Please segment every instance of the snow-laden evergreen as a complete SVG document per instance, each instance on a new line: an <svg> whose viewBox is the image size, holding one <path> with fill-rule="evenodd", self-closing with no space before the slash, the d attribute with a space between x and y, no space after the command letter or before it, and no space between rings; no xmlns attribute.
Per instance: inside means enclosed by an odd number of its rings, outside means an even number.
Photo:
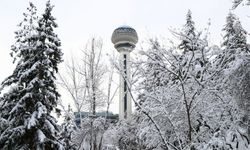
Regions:
<svg viewBox="0 0 250 150"><path fill-rule="evenodd" d="M212 145L215 146L226 149L230 148L233 149L243 149L241 150L249 149L249 124L248 126L249 118L249 89L250 85L249 78L249 65L250 59L249 50L249 46L247 43L246 36L247 32L243 29L239 20L234 14L230 12L227 17L225 25L223 29L224 33L224 38L220 52L216 58L213 63L215 67L213 69L215 73L214 80L216 87L217 92L220 96L224 102L221 109L224 110L223 116L223 120L224 127L222 128L214 134L219 142L215 142L215 137L213 137L213 140L209 141L208 148L212 149Z"/></svg>
<svg viewBox="0 0 250 150"><path fill-rule="evenodd" d="M55 118L51 114L52 110L58 112L56 108L58 99L60 95L57 91L55 81L55 74L58 70L58 65L62 60L62 53L60 47L61 43L54 30L57 26L54 18L51 13L53 6L52 7L49 0L46 4L45 12L38 18L36 14L36 8L31 2L28 8L28 13L24 15L24 19L20 24L19 29L16 33L16 42L12 47L12 55L17 64L12 75L9 76L2 84L2 86L9 90L2 96L1 114L0 112L2 123L7 123L1 131L0 144L1 149L64 149L63 144L59 140L59 127Z"/></svg>
<svg viewBox="0 0 250 150"><path fill-rule="evenodd" d="M233 9L237 8L239 5L243 3L243 5L250 5L250 0L233 0Z"/></svg>
<svg viewBox="0 0 250 150"><path fill-rule="evenodd" d="M72 140L73 137L77 127L75 123L75 118L73 112L73 111L70 106L69 104L67 112L65 112L64 121L61 126L62 126L61 133L61 139L63 144L64 142L64 148L67 150L76 150L77 148L76 144L73 143Z"/></svg>
<svg viewBox="0 0 250 150"><path fill-rule="evenodd" d="M150 39L149 42L150 48L146 51L147 55L147 62L144 67L143 73L141 73L141 77L143 80L140 87L140 90L142 90L142 94L139 95L139 100L140 98L139 104L143 105L143 102L147 100L147 95L144 95L148 92L153 92L159 89L159 87L162 87L165 83L160 80L164 78L164 71L160 64L163 60L162 55L161 55L159 50L161 47L157 39Z"/></svg>

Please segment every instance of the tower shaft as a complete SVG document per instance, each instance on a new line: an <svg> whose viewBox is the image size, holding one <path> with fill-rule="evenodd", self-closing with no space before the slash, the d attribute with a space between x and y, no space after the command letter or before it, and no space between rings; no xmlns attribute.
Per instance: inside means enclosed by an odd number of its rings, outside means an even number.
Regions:
<svg viewBox="0 0 250 150"><path fill-rule="evenodd" d="M130 55L128 51L121 51L120 54L120 59L119 57L120 63L120 76L119 97L119 119L123 119L130 118L132 113L132 109L131 96L129 89L130 85L130 71L129 67L130 65L129 63Z"/></svg>

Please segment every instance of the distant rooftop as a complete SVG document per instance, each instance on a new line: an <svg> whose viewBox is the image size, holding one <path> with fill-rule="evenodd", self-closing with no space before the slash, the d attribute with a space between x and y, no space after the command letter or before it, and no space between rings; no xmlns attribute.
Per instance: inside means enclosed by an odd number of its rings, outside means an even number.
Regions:
<svg viewBox="0 0 250 150"><path fill-rule="evenodd" d="M78 112L74 112L74 114L76 118L80 118L80 116L81 113L81 115L83 118L88 117L92 116L91 115L91 113L90 112L86 112L82 111L84 112L80 112L80 114L79 113ZM105 117L106 116L106 112L104 111L100 112L96 112L96 117ZM112 112L108 112L107 117L112 117L117 115L118 117L118 114L113 114Z"/></svg>
<svg viewBox="0 0 250 150"><path fill-rule="evenodd" d="M74 112L75 120L76 124L80 124L80 113L82 118L82 119L90 117L92 117L90 112L83 112L77 113L79 112ZM107 119L111 121L112 122L116 122L114 121L118 120L118 116L119 118L118 114L113 114L112 112L108 112L107 117ZM96 112L96 116L93 116L93 118L97 118L100 117L105 118L106 116L106 112L104 111L100 112Z"/></svg>

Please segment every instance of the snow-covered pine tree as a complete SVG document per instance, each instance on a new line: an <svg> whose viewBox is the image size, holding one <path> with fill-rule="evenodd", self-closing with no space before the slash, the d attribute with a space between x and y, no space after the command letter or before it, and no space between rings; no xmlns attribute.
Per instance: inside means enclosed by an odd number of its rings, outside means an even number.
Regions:
<svg viewBox="0 0 250 150"><path fill-rule="evenodd" d="M65 144L64 147L66 150L76 150L77 148L76 143L75 145L72 141L72 137L74 133L75 131L76 133L77 127L75 123L73 111L70 106L69 104L68 106L68 110L65 112L64 121L61 126L62 126L61 138L62 142L63 143Z"/></svg>
<svg viewBox="0 0 250 150"><path fill-rule="evenodd" d="M19 74L29 68L30 68L31 64L26 62L32 57L26 54L33 50L31 49L35 44L35 33L36 33L35 29L36 27L34 22L37 22L36 8L31 2L27 8L28 12L23 14L25 19L19 24L20 30L15 32L16 43L12 46L11 51L12 49L11 55L14 59L14 63L18 58L18 62L16 68L13 73L13 74L3 81L2 86L6 87L10 86L10 90L6 93L5 93L1 99L1 114L0 112L1 118L1 122L5 128L2 128L1 132L0 141L0 147L7 149L24 149L28 147L24 142L24 138L19 138L25 135L26 126L22 125L26 122L22 121L26 118L24 108L24 100L22 97L27 96L25 88L25 83L21 83L25 74ZM23 113L14 113L18 109ZM20 55L23 58L19 59ZM23 117L19 117L20 114ZM23 143L23 145L20 144Z"/></svg>
<svg viewBox="0 0 250 150"><path fill-rule="evenodd" d="M249 149L249 138L250 132L248 123L249 121L249 117L250 112L249 108L250 104L248 100L250 96L249 93L250 82L249 78L250 74L249 66L250 58L249 51L247 42L246 37L247 32L243 29L240 22L236 16L230 12L226 19L226 24L223 29L225 33L223 40L221 51L218 56L214 60L214 77L212 81L214 83L215 91L220 98L223 103L221 103L220 110L222 110L216 113L221 115L218 121L220 124L218 130L214 133L214 137L212 137L207 145L205 145L204 149L208 149L214 147L221 149L240 149L244 150Z"/></svg>
<svg viewBox="0 0 250 150"><path fill-rule="evenodd" d="M240 51L241 53L241 51L245 52L249 52L249 44L247 44L247 33L245 29L244 30L239 19L237 19L234 24L235 35L233 37L234 47L232 48L238 49L235 51Z"/></svg>
<svg viewBox="0 0 250 150"><path fill-rule="evenodd" d="M250 94L247 90L250 86L250 82L248 78L249 74L250 76L250 71L249 67L250 57L249 44L247 44L247 32L243 29L239 20L237 20L234 25L235 33L234 37L235 53L235 60L229 64L231 68L228 70L232 70L232 76L234 77L238 77L234 79L236 84L234 89L238 98L236 98L240 101L238 103L239 107L245 111L249 111L244 115L248 116L250 113L250 104L248 101ZM238 87L239 89L235 88Z"/></svg>
<svg viewBox="0 0 250 150"><path fill-rule="evenodd" d="M176 59L172 59L170 70L173 72L170 72L171 76L172 85L171 86L176 88L177 98L172 94L174 99L181 104L182 107L178 110L179 119L183 117L183 124L177 124L177 127L182 128L184 132L182 133L185 139L181 139L189 144L196 141L200 137L198 136L200 131L201 126L207 125L204 120L200 120L200 117L204 119L202 111L206 102L202 100L205 98L206 93L204 92L206 80L206 74L208 59L207 57L208 45L206 38L202 39L201 37L201 33L196 30L194 21L192 19L192 14L190 10L189 10L186 16L186 22L181 32L175 33L180 40L180 43L176 51L181 51L181 54L176 53L175 58ZM198 120L201 124L197 123ZM177 121L178 119L177 115L176 117ZM193 129L197 129L196 131Z"/></svg>
<svg viewBox="0 0 250 150"><path fill-rule="evenodd" d="M145 89L148 91L153 91L155 87L156 88L164 85L163 84L162 80L163 78L163 69L161 65L163 58L161 58L161 48L160 44L157 39L151 39L149 40L150 44L150 48L147 51L147 55L148 57L147 62L145 68L146 66L146 72L147 72L146 76Z"/></svg>
<svg viewBox="0 0 250 150"><path fill-rule="evenodd" d="M143 102L148 98L146 98L151 92L155 92L156 91L165 84L167 84L163 81L164 75L164 73L163 68L161 63L162 63L163 59L161 54L162 50L161 51L162 48L158 40L159 39L149 39L149 48L144 52L145 56L146 54L147 60L145 63L143 70L144 73L141 74L143 80L140 85L139 89L143 91L142 92L139 96L138 98L139 100L139 104L141 104L142 106Z"/></svg>
<svg viewBox="0 0 250 150"><path fill-rule="evenodd" d="M221 30L225 32L225 35L223 37L224 40L222 44L222 47L224 47L228 49L232 48L234 46L232 42L232 41L231 37L232 39L234 32L235 34L234 28L234 24L237 18L236 17L232 12L229 12L228 16L226 18L226 24L225 24L223 29Z"/></svg>
<svg viewBox="0 0 250 150"><path fill-rule="evenodd" d="M3 95L3 100L1 108L1 119L6 120L8 127L1 131L0 142L0 147L3 149L52 149L64 149L63 144L59 142L59 127L56 123L56 119L51 114L52 111L56 109L58 97L60 96L56 89L55 79L55 74L58 70L58 65L62 60L62 53L60 47L61 44L59 39L54 32L54 28L57 27L55 19L51 14L53 6L51 6L48 0L45 11L41 18L37 22L36 17L36 7L31 2L27 14L24 14L25 17L23 22L21 23L20 28L16 33L16 42L12 47L13 54L15 54L14 59L18 60L17 65L12 75L7 78L1 85L10 90Z"/></svg>
<svg viewBox="0 0 250 150"><path fill-rule="evenodd" d="M224 67L224 69L229 67L228 64L233 61L235 60L235 55L236 51L248 50L247 49L246 43L246 32L242 27L239 21L235 15L231 12L230 11L226 19L226 23L223 29L221 30L225 32L225 35L223 36L222 49L223 49L221 54L219 55L218 60L220 60L219 64L220 64L223 69ZM241 49L237 49L240 47L241 47Z"/></svg>
<svg viewBox="0 0 250 150"><path fill-rule="evenodd" d="M189 10L186 16L186 23L183 28L181 33L179 33L179 37L181 41L179 47L182 52L182 55L177 59L181 59L179 60L180 66L180 71L177 71L181 77L185 80L186 77L191 75L198 79L198 80L202 80L203 79L202 75L202 71L205 71L200 69L204 68L205 64L207 61L205 56L206 54L207 41L203 39L200 38L201 34L202 33L197 32L195 28L195 24L193 20L192 19L192 14L190 10Z"/></svg>
<svg viewBox="0 0 250 150"><path fill-rule="evenodd" d="M134 114L133 121L138 122L138 125L134 126L133 132L137 133L139 138L133 141L133 143L129 143L132 141L125 139L120 140L127 140L128 144L127 142L125 145L134 144L143 149L148 149L159 148L166 144L157 142L164 139L160 137L160 134L168 139L172 135L170 135L172 128L167 117L166 118L163 112L168 106L163 105L167 102L166 98L167 94L163 92L166 90L165 87L168 81L166 74L165 64L166 60L164 60L166 50L157 39L150 38L148 42L148 48L144 51L143 49L140 53L146 56L146 61L142 60L134 64L139 64L139 73L137 74L142 80L137 87L137 91L139 91L137 110L137 114ZM160 133L162 129L165 132ZM157 126L159 130L154 127ZM147 113L147 115L144 114ZM151 119L148 118L151 117ZM151 122L154 121L154 123Z"/></svg>
<svg viewBox="0 0 250 150"><path fill-rule="evenodd" d="M196 37L195 29L194 24L195 24L193 20L192 19L192 13L189 9L188 12L186 16L186 23L183 28L183 32L182 35L183 37L180 45L179 46L181 50L182 48L183 52L184 53L185 53L189 51L195 51L196 49L195 45L193 44L197 44L193 42L193 39L197 38Z"/></svg>
<svg viewBox="0 0 250 150"><path fill-rule="evenodd" d="M214 73L211 74L214 74L211 81L215 88L217 93L222 96L219 97L225 98L225 100L229 105L223 107L225 110L224 113L230 111L225 109L231 108L234 104L233 105L234 101L230 98L232 98L232 95L228 93L229 92L224 89L229 89L228 84L226 84L228 79L228 73L224 73L223 71L227 70L225 69L230 69L230 63L234 62L235 59L237 46L235 44L235 34L236 32L234 27L237 19L235 15L231 12L230 11L228 15L226 18L226 24L225 24L223 29L221 30L225 32L221 46L217 55L213 61L212 63L214 67L213 66L210 70ZM231 117L227 115L229 114L222 114L223 118L229 118ZM227 127L232 123L226 123L224 122L225 123L220 123ZM225 120L227 121L227 119L222 119Z"/></svg>
<svg viewBox="0 0 250 150"><path fill-rule="evenodd" d="M233 70L237 69L242 63L248 59L249 49L249 44L247 44L247 33L243 28L239 20L235 15L230 12L227 17L226 19L226 23L223 29L221 30L225 32L225 33L222 44L222 49L220 53L216 58L214 63L218 67L216 68L218 72L224 71L225 78L219 78L225 81L222 82L227 82L229 76L232 74Z"/></svg>
<svg viewBox="0 0 250 150"><path fill-rule="evenodd" d="M233 9L237 8L242 2L244 6L244 3L246 5L250 5L250 0L233 0Z"/></svg>
<svg viewBox="0 0 250 150"><path fill-rule="evenodd" d="M245 136L248 138L248 142L242 141L236 141L239 142L248 143L243 145L245 145L249 144L249 143L250 135L250 122L249 124L250 118L249 116L250 112L250 104L249 100L250 96L249 90L250 86L250 79L249 81L250 73L250 64L249 66L250 61L249 44L247 44L247 32L243 29L239 20L236 20L233 27L235 32L234 32L232 40L234 53L232 57L235 59L228 63L229 68L224 70L224 75L226 83L227 89L230 94L234 100L236 100L237 105L242 118L239 119L239 123L238 130L239 131L241 136ZM246 148L246 149L250 147L249 145Z"/></svg>

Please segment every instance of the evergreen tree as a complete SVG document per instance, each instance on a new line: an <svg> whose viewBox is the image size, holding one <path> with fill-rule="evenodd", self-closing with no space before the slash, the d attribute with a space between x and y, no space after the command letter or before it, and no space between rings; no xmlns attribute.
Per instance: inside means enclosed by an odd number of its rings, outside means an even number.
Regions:
<svg viewBox="0 0 250 150"><path fill-rule="evenodd" d="M222 47L224 47L226 49L230 49L234 48L233 40L233 36L235 32L234 28L234 24L237 19L235 15L231 12L229 12L228 16L226 18L226 24L225 24L223 29L221 30L225 32L225 35L223 36L224 42L223 40Z"/></svg>
<svg viewBox="0 0 250 150"><path fill-rule="evenodd" d="M182 54L178 56L178 54L176 57L179 61L174 64L179 65L179 67L176 71L183 81L187 78L189 78L194 75L197 80L202 81L203 79L203 75L202 75L205 71L205 64L208 62L206 57L205 56L207 52L207 47L208 45L206 39L201 39L201 33L197 32L195 28L195 24L193 20L192 19L192 14L190 10L189 10L186 16L186 23L183 28L181 33L179 33L179 37L181 41L179 45L180 51L181 49Z"/></svg>
<svg viewBox="0 0 250 150"><path fill-rule="evenodd" d="M225 33L223 39L221 51L214 61L215 68L210 69L213 70L213 77L211 81L213 83L215 91L220 98L223 102L220 106L216 106L222 110L215 113L220 114L220 119L217 121L221 123L220 124L218 130L214 133L214 137L210 139L209 143L209 147L217 147L221 149L228 149L229 147L232 149L249 149L249 139L250 131L248 123L249 117L249 109L250 103L248 102L249 98L249 89L250 85L249 74L250 61L249 52L248 46L246 38L246 31L242 27L240 22L236 16L230 12L226 19L226 23L223 29ZM204 148L207 149L208 147Z"/></svg>
<svg viewBox="0 0 250 150"><path fill-rule="evenodd" d="M233 0L233 9L237 8L241 3L245 4L246 5L250 5L250 0Z"/></svg>
<svg viewBox="0 0 250 150"><path fill-rule="evenodd" d="M172 77L178 82L174 82L177 86L178 91L179 95L185 95L179 98L183 101L184 105L182 115L185 115L187 120L184 122L189 129L185 128L187 135L186 139L188 143L194 142L195 141L194 137L197 138L193 129L195 128L199 128L201 125L195 122L201 118L204 118L201 112L204 106L202 105L193 106L193 103L197 103L197 101L202 101L204 94L203 90L205 87L205 78L207 66L207 53L208 47L207 40L201 38L201 33L197 32L194 21L192 19L192 14L190 10L189 10L186 16L186 23L183 28L181 33L179 33L180 43L179 48L182 53L176 56L177 60L172 63L177 66L173 69L176 74ZM198 130L195 132L199 132Z"/></svg>
<svg viewBox="0 0 250 150"><path fill-rule="evenodd" d="M162 75L163 69L161 65L163 58L161 58L161 47L157 39L156 40L150 39L150 49L148 49L147 54L148 52L148 57L146 65L146 73L147 71L146 78L147 82L144 82L148 85L145 85L147 91L153 91L155 87L156 88L162 86L163 86L163 82L161 81L163 78L163 73Z"/></svg>
<svg viewBox="0 0 250 150"><path fill-rule="evenodd" d="M44 13L37 23L36 10L35 6L31 3L28 9L29 14L24 14L24 20L20 25L21 29L16 32L16 43L12 47L14 60L18 60L17 65L12 75L7 78L2 84L6 89L7 86L10 90L4 94L1 109L1 120L6 120L8 127L1 131L0 142L0 147L3 149L63 149L63 144L58 141L59 133L59 127L56 123L56 119L50 114L54 110L58 111L56 108L58 98L60 96L56 89L55 80L55 74L58 70L58 65L62 60L62 53L60 47L61 43L57 36L53 31L57 26L55 22L55 18L51 15L52 7L48 1L46 5L46 8Z"/></svg>
<svg viewBox="0 0 250 150"><path fill-rule="evenodd" d="M145 64L145 73L143 76L143 81L142 81L140 89L141 89L143 93L139 95L139 104L141 104L142 105L148 95L149 94L156 91L165 84L167 83L161 81L164 80L164 72L161 64L163 60L161 53L162 46L161 48L160 44L157 39L150 39L149 42L150 46L148 50L144 53L147 55L147 60Z"/></svg>
<svg viewBox="0 0 250 150"><path fill-rule="evenodd" d="M66 113L65 112L64 121L62 125L62 129L61 136L62 143L66 144L64 146L64 148L67 150L76 150L76 146L72 141L72 137L74 133L75 132L76 132L77 127L74 121L75 121L74 118L73 110L71 109L70 105L68 105L68 109Z"/></svg>
<svg viewBox="0 0 250 150"><path fill-rule="evenodd" d="M182 39L180 46L179 44L180 49L182 49L184 53L190 51L195 51L196 49L195 45L193 44L196 44L195 39L197 37L195 31L194 21L192 19L192 14L190 10L188 10L188 12L186 16L186 23L183 28L183 32L181 38L182 38L181 41Z"/></svg>
<svg viewBox="0 0 250 150"><path fill-rule="evenodd" d="M220 64L222 68L228 68L231 66L228 66L230 63L235 62L236 56L243 52L243 53L249 51L249 50L246 38L247 32L243 29L239 19L237 19L235 15L230 12L227 17L226 19L226 23L223 29L221 30L225 32L225 33L222 44L222 52L217 59L221 62L218 63Z"/></svg>
<svg viewBox="0 0 250 150"><path fill-rule="evenodd" d="M239 19L238 18L235 22L234 27L235 33L233 41L234 43L234 48L238 49L236 50L238 51L249 52L249 45L247 43L247 34L246 30L244 30Z"/></svg>

